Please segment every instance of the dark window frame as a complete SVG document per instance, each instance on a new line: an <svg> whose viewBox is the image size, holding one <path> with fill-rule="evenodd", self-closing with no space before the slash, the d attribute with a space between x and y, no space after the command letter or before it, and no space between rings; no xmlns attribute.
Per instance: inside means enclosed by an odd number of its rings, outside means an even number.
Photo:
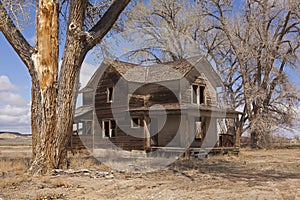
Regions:
<svg viewBox="0 0 300 200"><path fill-rule="evenodd" d="M116 131L117 127L116 125L116 121L112 119L105 119L103 120L102 121L102 134L103 138L112 138L116 137Z"/></svg>
<svg viewBox="0 0 300 200"><path fill-rule="evenodd" d="M114 96L114 87L108 87L106 92L107 94L107 102L109 103L113 102Z"/></svg>
<svg viewBox="0 0 300 200"><path fill-rule="evenodd" d="M131 128L140 128L141 126L141 119L138 117L133 117L131 120Z"/></svg>
<svg viewBox="0 0 300 200"><path fill-rule="evenodd" d="M206 104L205 87L204 85L193 84L191 89L192 89L191 94L192 92L191 96L191 100L193 104L195 104L199 105L204 104L204 105Z"/></svg>

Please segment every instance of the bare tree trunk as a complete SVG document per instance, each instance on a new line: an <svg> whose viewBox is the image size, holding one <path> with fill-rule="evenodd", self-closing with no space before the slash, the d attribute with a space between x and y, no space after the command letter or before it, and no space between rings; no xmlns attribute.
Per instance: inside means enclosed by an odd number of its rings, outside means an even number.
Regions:
<svg viewBox="0 0 300 200"><path fill-rule="evenodd" d="M33 148L34 159L30 170L35 173L46 173L48 168L55 168L56 152L55 145L57 117L56 106L57 81L58 67L58 1L40 0L36 19L37 25L36 33L37 37L36 49L32 57L34 62L35 74L32 78L33 91L32 98L32 110Z"/></svg>
<svg viewBox="0 0 300 200"><path fill-rule="evenodd" d="M73 117L73 112L75 108L76 88L74 88L76 79L79 75L81 66L86 53L87 52L82 51L83 41L80 34L83 29L84 24L85 10L86 3L83 1L79 1L75 3L71 3L70 7L69 28L67 32L67 36L60 75L57 98L58 103L57 106L57 110L60 115L58 119L57 126L57 132L56 145L57 157L59 158L56 162L57 167L60 168L66 166L67 148L67 144L69 140L70 135L72 131Z"/></svg>
<svg viewBox="0 0 300 200"><path fill-rule="evenodd" d="M32 99L31 112L33 161L29 170L34 174L44 174L55 168L62 168L66 167L67 149L68 140L72 129L74 108L76 95L74 91L74 87L76 79L79 75L81 65L88 51L101 41L101 40L112 27L122 12L131 0L122 0L114 1L105 13L95 25L87 32L84 31L84 23L86 16L87 5L88 1L69 1L68 21L65 46L60 74L58 79L58 52L59 48L58 43L58 0L41 0L37 1L36 27L37 42L35 48L31 47L16 26L6 10L4 4L0 1L0 21L6 23L0 23L0 30L28 68L32 81Z"/></svg>
<svg viewBox="0 0 300 200"><path fill-rule="evenodd" d="M43 94L33 90L33 100L35 99L36 104L32 106L33 115L36 121L32 122L33 130L36 130L36 144L34 148L35 158L30 170L34 173L45 173L50 170L56 168L63 168L67 166L67 144L72 131L73 117L76 96L74 88L76 79L79 75L81 66L87 52L101 40L111 28L121 12L127 5L130 0L123 0L114 2L98 23L88 32L84 32L84 23L86 7L86 1L71 1L70 5L68 27L66 42L62 62L59 80L57 84L57 76L55 81L51 82L49 90L56 99L52 99L49 95L47 100L43 102ZM46 124L46 135L40 127L40 124L45 121L49 122L50 124ZM50 113L51 118L41 115L45 109ZM41 144L45 144L45 148L41 146ZM37 41L39 45L39 39ZM56 61L58 60L56 56ZM55 64L57 67L57 62ZM42 100L42 105L40 104ZM51 104L46 103L51 102Z"/></svg>
<svg viewBox="0 0 300 200"><path fill-rule="evenodd" d="M251 144L251 148L258 148L258 142L257 133L254 131L252 131L250 135Z"/></svg>

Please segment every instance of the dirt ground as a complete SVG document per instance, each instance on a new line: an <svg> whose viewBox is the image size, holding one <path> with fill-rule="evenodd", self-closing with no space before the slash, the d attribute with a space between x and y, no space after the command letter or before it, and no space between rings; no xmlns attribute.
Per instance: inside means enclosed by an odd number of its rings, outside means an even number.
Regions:
<svg viewBox="0 0 300 200"><path fill-rule="evenodd" d="M292 200L300 199L300 149L251 150L243 149L238 157L229 155L216 156L212 156L206 159L178 160L174 163L162 169L150 172L146 172L142 170L128 171L121 171L111 170L102 164L83 155L76 155L70 158L70 168L80 170L78 171L72 171L58 172L51 175L40 177L33 177L26 174L26 170L29 164L29 154L24 146L19 152L16 148L8 149L1 146L0 177L0 200L17 199L127 199L135 200L148 199L249 199L277 199Z"/></svg>

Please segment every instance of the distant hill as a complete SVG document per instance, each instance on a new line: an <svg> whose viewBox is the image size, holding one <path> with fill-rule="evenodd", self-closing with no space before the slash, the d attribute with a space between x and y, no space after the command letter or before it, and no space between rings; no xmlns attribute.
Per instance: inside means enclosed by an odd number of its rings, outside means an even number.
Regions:
<svg viewBox="0 0 300 200"><path fill-rule="evenodd" d="M300 148L300 140L295 138L290 138L282 136L273 136L269 138L269 147L282 147L299 146ZM241 147L250 147L251 145L251 141L250 137L244 136L242 136L241 139Z"/></svg>
<svg viewBox="0 0 300 200"><path fill-rule="evenodd" d="M7 135L8 134L14 136L12 135L17 136L31 136L31 134L24 134L17 132L2 131L0 131L0 136L4 134Z"/></svg>
<svg viewBox="0 0 300 200"><path fill-rule="evenodd" d="M31 134L23 134L16 132L11 132L4 131L0 132L0 146L30 146L32 143L32 139Z"/></svg>

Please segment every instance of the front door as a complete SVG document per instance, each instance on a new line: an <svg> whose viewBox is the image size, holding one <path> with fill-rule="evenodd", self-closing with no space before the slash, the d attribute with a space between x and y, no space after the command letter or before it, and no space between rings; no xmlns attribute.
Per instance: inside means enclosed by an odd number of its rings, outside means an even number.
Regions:
<svg viewBox="0 0 300 200"><path fill-rule="evenodd" d="M195 117L194 122L194 139L191 145L191 147L196 148L200 148L203 142L205 135L205 131L204 133L205 127L204 127L205 125L204 118L199 117Z"/></svg>

